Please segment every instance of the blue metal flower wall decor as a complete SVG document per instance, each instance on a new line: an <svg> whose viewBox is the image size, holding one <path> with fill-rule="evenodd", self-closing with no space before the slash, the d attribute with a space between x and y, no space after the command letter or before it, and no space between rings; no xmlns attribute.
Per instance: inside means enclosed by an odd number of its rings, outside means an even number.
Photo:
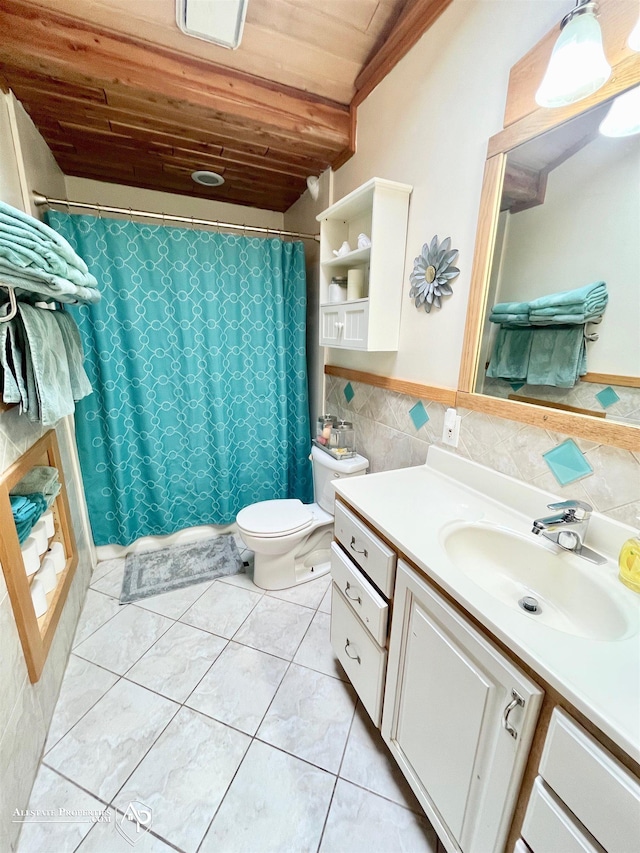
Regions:
<svg viewBox="0 0 640 853"><path fill-rule="evenodd" d="M451 249L451 238L447 237L440 244L436 234L430 243L424 243L420 256L415 258L413 271L410 276L411 287L410 297L414 299L416 308L423 307L428 314L433 306L441 308L441 296L453 294L450 283L460 272L458 267L450 265L458 253L458 249Z"/></svg>

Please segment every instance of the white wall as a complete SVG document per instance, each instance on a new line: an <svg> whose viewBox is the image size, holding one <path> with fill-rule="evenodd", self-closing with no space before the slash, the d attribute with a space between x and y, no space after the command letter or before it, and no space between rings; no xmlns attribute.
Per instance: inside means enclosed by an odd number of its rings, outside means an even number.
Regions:
<svg viewBox="0 0 640 853"><path fill-rule="evenodd" d="M311 427L313 435L315 421L324 408L324 348L319 346L318 323L320 301L319 296L319 242L304 240L305 250L307 281L307 360ZM319 224L315 217L332 204L331 192L332 176L329 169L320 178L318 199L314 201L308 191L284 214L284 227L288 230L312 234L319 234Z"/></svg>
<svg viewBox="0 0 640 853"><path fill-rule="evenodd" d="M566 0L456 0L358 109L357 154L334 175L334 195L337 200L373 176L409 183L414 187L411 197L405 270L402 285L402 311L399 349L398 353L370 354L331 350L327 359L331 363L430 384L457 387L483 170L489 137L501 130L510 67L554 26L568 10ZM454 294L445 298L441 311L434 309L430 315L416 309L409 297L409 275L421 246L435 234L451 237L453 246L459 249L460 276L452 282Z"/></svg>
<svg viewBox="0 0 640 853"><path fill-rule="evenodd" d="M589 328L599 333L599 340L588 345L588 370L594 372L638 376L640 361L640 336L637 331L640 314L640 137L621 140L599 137L549 174L544 204L507 216L507 231L496 301L525 301L554 292L581 287L601 279L607 283L609 301L602 323Z"/></svg>

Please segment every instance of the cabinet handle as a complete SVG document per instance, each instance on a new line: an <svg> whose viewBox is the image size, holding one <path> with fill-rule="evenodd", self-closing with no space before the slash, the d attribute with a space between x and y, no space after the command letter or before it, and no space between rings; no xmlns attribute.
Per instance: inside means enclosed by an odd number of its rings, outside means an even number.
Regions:
<svg viewBox="0 0 640 853"><path fill-rule="evenodd" d="M350 640L349 642L348 637L345 646L345 652L350 659L355 660L360 664L361 664L361 659L359 655L357 654L354 655L350 654L348 650L350 645Z"/></svg>
<svg viewBox="0 0 640 853"><path fill-rule="evenodd" d="M515 708L519 706L523 708L525 707L525 699L514 689L511 690L512 699L503 711L503 726L510 735L516 740L518 736L517 730L513 727L509 721L509 715Z"/></svg>
<svg viewBox="0 0 640 853"><path fill-rule="evenodd" d="M349 595L349 591L351 587L349 582L346 582L345 590L345 594L350 600L355 601L360 605L362 604L362 598L358 595Z"/></svg>
<svg viewBox="0 0 640 853"><path fill-rule="evenodd" d="M368 557L368 553L366 549L358 550L358 549L354 547L356 541L355 536L352 536L351 539L350 546L351 550L355 552L356 553L361 554L366 558Z"/></svg>

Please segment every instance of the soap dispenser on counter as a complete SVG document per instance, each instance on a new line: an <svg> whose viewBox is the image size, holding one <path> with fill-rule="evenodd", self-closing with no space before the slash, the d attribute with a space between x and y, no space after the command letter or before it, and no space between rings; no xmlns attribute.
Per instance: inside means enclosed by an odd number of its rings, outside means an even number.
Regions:
<svg viewBox="0 0 640 853"><path fill-rule="evenodd" d="M619 557L619 577L620 581L635 592L640 593L640 532L635 536L629 538L622 546ZM640 524L640 516L638 516L638 521Z"/></svg>

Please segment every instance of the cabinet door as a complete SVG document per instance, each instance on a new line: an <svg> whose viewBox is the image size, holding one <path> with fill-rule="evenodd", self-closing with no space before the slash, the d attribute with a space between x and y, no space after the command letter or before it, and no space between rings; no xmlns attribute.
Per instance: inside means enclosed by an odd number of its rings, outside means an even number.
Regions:
<svg viewBox="0 0 640 853"><path fill-rule="evenodd" d="M343 323L341 345L346 348L357 349L366 349L368 341L368 320L369 304L368 300L362 300L352 303L348 303L343 306L342 322Z"/></svg>
<svg viewBox="0 0 640 853"><path fill-rule="evenodd" d="M507 834L543 693L465 618L403 562L399 560L389 654L387 686L384 699L382 733L435 827L466 853L484 853L501 849Z"/></svg>
<svg viewBox="0 0 640 853"><path fill-rule="evenodd" d="M341 317L341 311L339 305L321 306L320 311L320 346L338 346L341 342L341 334L343 323Z"/></svg>

